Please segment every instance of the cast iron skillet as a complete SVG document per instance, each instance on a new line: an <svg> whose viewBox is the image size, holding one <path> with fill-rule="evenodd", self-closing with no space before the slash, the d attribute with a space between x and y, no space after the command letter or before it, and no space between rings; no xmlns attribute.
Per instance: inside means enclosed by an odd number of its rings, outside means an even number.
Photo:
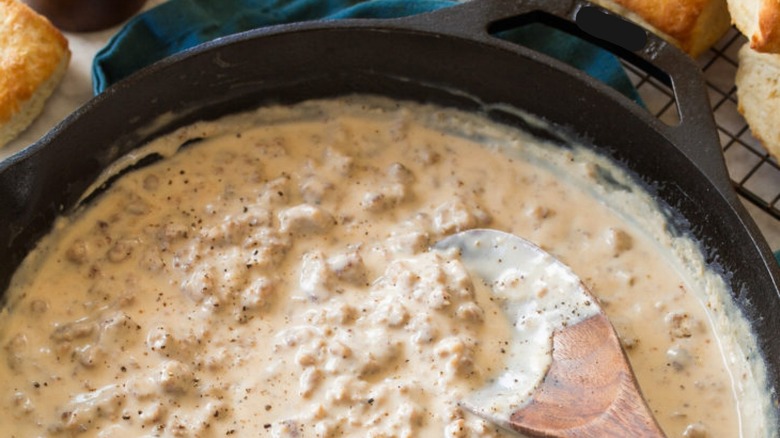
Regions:
<svg viewBox="0 0 780 438"><path fill-rule="evenodd" d="M591 6L580 0L480 0L417 17L395 20L357 20L280 26L224 38L159 63L114 86L84 106L36 144L0 164L0 283L1 291L24 256L49 229L55 216L72 208L84 190L109 163L143 142L199 119L211 119L271 102L283 103L355 93L371 93L480 111L484 104L501 103L526 110L558 125L554 130L536 133L556 140L558 130L572 132L620 162L653 187L658 198L668 208L673 232L690 233L701 243L707 259L724 272L739 305L757 334L759 351L750 353L766 358L774 406L778 406L777 392L780 382L780 273L768 248L729 184L703 84L696 66L684 54L650 34L644 47L634 53L603 41L597 41L673 86L682 121L679 126L668 127L615 91L580 72L550 58L491 36L495 32L529 22L542 22L592 40L574 24L579 10ZM506 123L522 125L522 121L506 112L490 111L486 115ZM149 126L162 115L171 115L165 121Z"/></svg>

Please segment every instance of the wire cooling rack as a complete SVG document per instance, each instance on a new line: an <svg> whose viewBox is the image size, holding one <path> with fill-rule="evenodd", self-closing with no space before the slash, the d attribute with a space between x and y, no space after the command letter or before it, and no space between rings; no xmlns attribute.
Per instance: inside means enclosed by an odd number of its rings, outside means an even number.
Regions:
<svg viewBox="0 0 780 438"><path fill-rule="evenodd" d="M697 60L704 74L715 121L728 170L734 186L739 194L776 219L780 221L780 166L775 158L771 157L758 141L752 135L744 119L738 112L735 82L737 66L737 52L747 39L732 28L715 46ZM662 83L632 65L625 63L626 70L649 111L665 123L674 124L679 121L676 105L670 90Z"/></svg>

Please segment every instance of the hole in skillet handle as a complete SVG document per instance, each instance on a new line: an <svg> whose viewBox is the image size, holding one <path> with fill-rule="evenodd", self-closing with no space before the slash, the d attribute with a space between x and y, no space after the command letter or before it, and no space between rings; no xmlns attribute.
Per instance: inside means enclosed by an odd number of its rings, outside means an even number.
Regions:
<svg viewBox="0 0 780 438"><path fill-rule="evenodd" d="M636 102L642 108L665 124L672 127L679 125L682 117L679 111L670 75L637 54L651 44L646 30L618 15L593 6L578 7L572 22L540 10L522 15L499 20L488 24L487 33L491 36L512 42L545 54L570 65L597 79ZM617 74L614 62L621 71ZM582 54L576 51L583 47Z"/></svg>
<svg viewBox="0 0 780 438"><path fill-rule="evenodd" d="M578 12L574 20L581 30L595 37L627 50L634 52L644 49L648 41L646 32L636 26L617 16L610 14L603 10L593 7L583 7Z"/></svg>

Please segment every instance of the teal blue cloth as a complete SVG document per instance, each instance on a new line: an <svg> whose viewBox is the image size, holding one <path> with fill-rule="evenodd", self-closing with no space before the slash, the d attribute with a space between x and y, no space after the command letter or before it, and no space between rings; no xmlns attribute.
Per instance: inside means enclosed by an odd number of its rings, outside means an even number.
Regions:
<svg viewBox="0 0 780 438"><path fill-rule="evenodd" d="M453 6L459 3L453 0L171 0L137 16L124 26L95 57L93 65L93 91L98 94L114 83L142 68L166 57L215 38L270 25L321 19L362 18L397 18ZM531 25L520 30L508 32L498 36L543 52L572 65L601 80L635 101L640 101L637 93L616 57L596 46L559 31L539 25Z"/></svg>

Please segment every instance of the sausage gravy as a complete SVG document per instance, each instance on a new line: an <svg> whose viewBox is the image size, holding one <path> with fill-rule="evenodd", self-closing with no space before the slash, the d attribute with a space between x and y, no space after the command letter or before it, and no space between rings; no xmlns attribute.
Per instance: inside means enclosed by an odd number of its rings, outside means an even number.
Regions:
<svg viewBox="0 0 780 438"><path fill-rule="evenodd" d="M123 166L154 152L167 158L124 175L87 206L58 219L53 230L27 258L12 281L0 319L0 423L4 436L186 437L258 436L279 437L489 437L512 436L461 409L458 401L515 369L528 369L532 387L545 373L517 351L524 332L509 320L488 289L470 276L455 252L431 251L432 244L458 231L479 227L503 230L531 240L570 266L599 300L619 334L650 407L669 437L770 437L761 365L745 358L746 323L724 316L730 301L722 279L706 268L693 242L667 234L664 219L651 197L622 171L583 147L561 148L474 114L377 98L353 97L274 107L188 126L161 138L124 159Z"/></svg>

